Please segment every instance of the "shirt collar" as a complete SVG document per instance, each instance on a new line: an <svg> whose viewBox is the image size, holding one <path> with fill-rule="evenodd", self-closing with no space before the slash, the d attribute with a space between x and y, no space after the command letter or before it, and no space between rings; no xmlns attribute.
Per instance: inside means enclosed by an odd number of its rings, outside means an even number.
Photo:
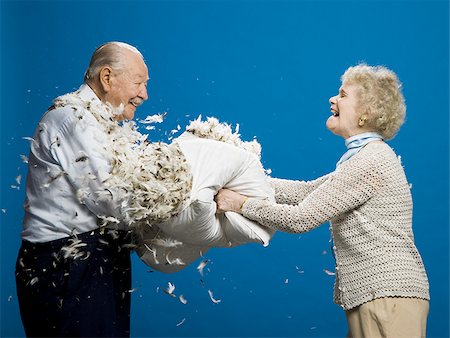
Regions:
<svg viewBox="0 0 450 338"><path fill-rule="evenodd" d="M352 157L357 153L367 144L373 141L379 140L383 140L383 137L379 134L375 132L366 132L350 137L345 140L345 144L347 148L347 150L340 159L337 163L337 167L338 166Z"/></svg>
<svg viewBox="0 0 450 338"><path fill-rule="evenodd" d="M368 142L367 143L368 139L370 143L371 140L379 139L383 140L383 137L379 134L375 132L367 132L359 134L358 134L345 139L345 144L348 150L355 147L359 147L363 144L367 144Z"/></svg>
<svg viewBox="0 0 450 338"><path fill-rule="evenodd" d="M77 91L77 95L84 101L89 101L97 103L101 102L101 101L92 89L88 84L85 83L81 85Z"/></svg>

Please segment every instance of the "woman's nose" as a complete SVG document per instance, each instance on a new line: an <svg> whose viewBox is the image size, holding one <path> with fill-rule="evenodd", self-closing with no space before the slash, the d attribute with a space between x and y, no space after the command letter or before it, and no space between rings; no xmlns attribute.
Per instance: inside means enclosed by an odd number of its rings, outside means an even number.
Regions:
<svg viewBox="0 0 450 338"><path fill-rule="evenodd" d="M335 104L337 102L336 97L338 96L332 96L331 98L330 96L329 103L331 104Z"/></svg>

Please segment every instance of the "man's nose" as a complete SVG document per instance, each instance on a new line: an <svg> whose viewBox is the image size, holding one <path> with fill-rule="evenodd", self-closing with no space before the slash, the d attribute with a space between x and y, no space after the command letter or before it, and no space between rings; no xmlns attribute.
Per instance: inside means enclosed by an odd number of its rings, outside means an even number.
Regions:
<svg viewBox="0 0 450 338"><path fill-rule="evenodd" d="M148 100L148 96L147 89L146 85L142 85L142 87L139 93L139 97L140 97L144 100Z"/></svg>

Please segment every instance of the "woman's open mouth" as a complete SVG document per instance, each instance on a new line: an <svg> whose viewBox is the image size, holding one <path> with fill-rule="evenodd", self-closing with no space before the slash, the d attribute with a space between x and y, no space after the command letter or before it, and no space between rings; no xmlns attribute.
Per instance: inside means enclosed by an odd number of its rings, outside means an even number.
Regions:
<svg viewBox="0 0 450 338"><path fill-rule="evenodd" d="M331 109L332 114L334 117L338 117L339 116L339 112L333 109Z"/></svg>

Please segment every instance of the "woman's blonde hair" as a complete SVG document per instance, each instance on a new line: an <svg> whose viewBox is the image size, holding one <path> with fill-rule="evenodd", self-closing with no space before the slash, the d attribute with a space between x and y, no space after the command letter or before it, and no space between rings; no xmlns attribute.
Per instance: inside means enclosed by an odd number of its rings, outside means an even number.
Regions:
<svg viewBox="0 0 450 338"><path fill-rule="evenodd" d="M373 128L387 140L392 139L399 130L405 119L406 111L406 107L404 97L402 93L402 85L395 73L383 66L372 66L362 63L347 69L341 78L342 83L360 86L357 92L359 105L361 114L367 113L366 125Z"/></svg>

